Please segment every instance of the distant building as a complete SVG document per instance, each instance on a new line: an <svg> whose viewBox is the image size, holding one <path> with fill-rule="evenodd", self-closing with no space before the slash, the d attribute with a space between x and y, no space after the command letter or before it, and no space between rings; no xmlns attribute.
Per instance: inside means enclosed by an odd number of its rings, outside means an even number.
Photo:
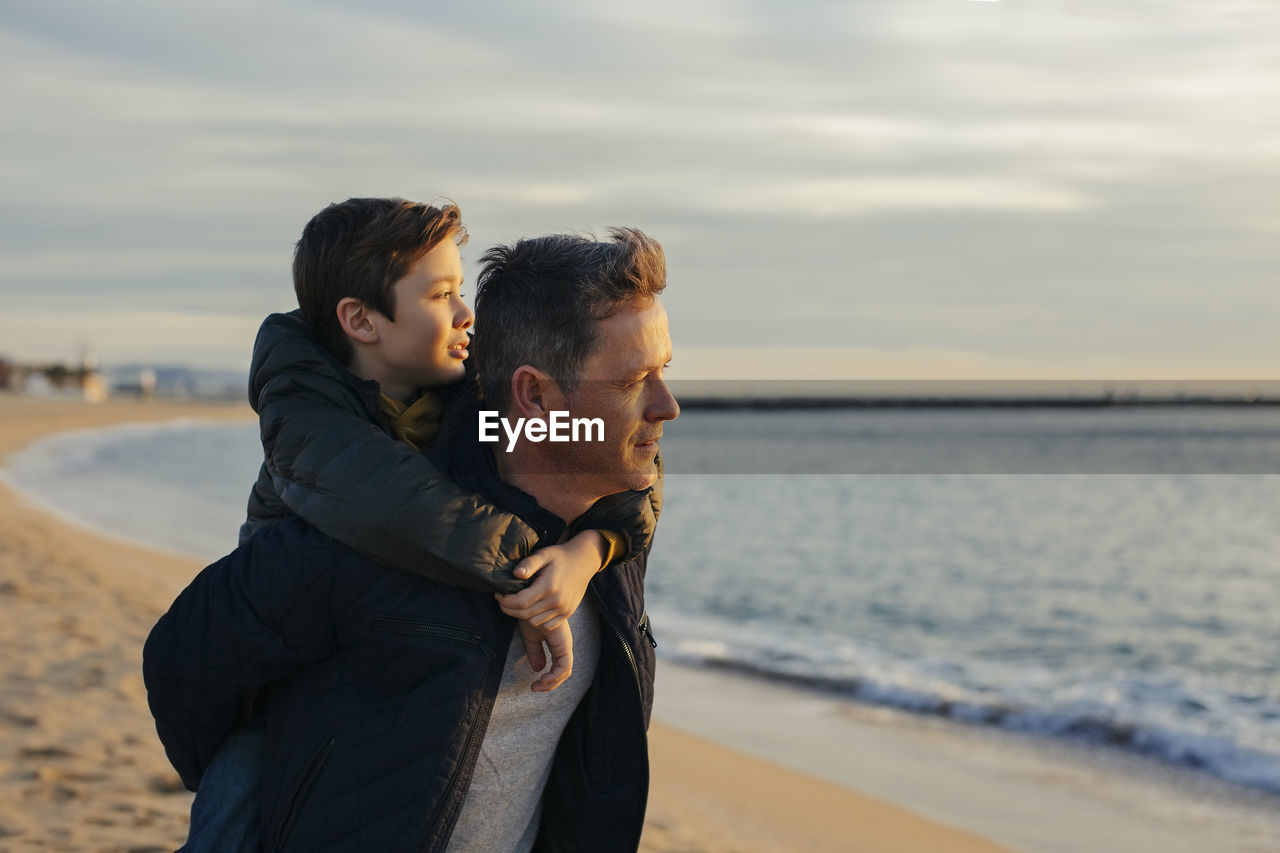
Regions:
<svg viewBox="0 0 1280 853"><path fill-rule="evenodd" d="M108 396L108 387L105 379L101 372L97 355L91 351L85 351L82 357L79 375L81 392L86 401L96 403L104 401Z"/></svg>
<svg viewBox="0 0 1280 853"><path fill-rule="evenodd" d="M157 387L158 378L155 370L149 367L141 369L138 379L138 383L141 394L145 397L150 397L154 395Z"/></svg>
<svg viewBox="0 0 1280 853"><path fill-rule="evenodd" d="M248 377L241 371L210 368L194 368L181 365L151 366L143 364L113 365L104 369L95 353L85 350L76 366L59 363L21 363L0 357L0 389L35 396L81 397L90 402L100 402L110 397L155 397L220 400L244 400Z"/></svg>

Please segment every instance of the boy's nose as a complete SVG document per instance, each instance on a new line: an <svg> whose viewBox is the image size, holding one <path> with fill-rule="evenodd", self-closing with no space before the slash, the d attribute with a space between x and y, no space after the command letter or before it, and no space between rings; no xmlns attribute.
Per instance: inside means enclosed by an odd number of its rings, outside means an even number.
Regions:
<svg viewBox="0 0 1280 853"><path fill-rule="evenodd" d="M467 329L474 323L474 313L470 307L463 301L459 310L455 315L454 326L458 329Z"/></svg>

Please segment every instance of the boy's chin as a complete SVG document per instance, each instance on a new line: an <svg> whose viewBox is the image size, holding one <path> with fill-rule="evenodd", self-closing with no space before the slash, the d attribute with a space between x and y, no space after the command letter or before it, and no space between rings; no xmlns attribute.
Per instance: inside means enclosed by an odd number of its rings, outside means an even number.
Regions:
<svg viewBox="0 0 1280 853"><path fill-rule="evenodd" d="M420 387L426 389L438 386L452 384L464 378L466 373L464 364L460 363L455 367L443 368L431 372L429 376L424 377Z"/></svg>

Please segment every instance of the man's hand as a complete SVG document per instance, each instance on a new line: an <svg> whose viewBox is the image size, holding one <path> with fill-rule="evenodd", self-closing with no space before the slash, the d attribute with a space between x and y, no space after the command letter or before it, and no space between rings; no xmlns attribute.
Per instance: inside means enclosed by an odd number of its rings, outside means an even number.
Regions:
<svg viewBox="0 0 1280 853"><path fill-rule="evenodd" d="M529 661L535 671L540 672L547 667L547 656L543 645L544 639L551 654L552 665L550 670L544 673L531 686L532 692L550 692L562 684L571 675L573 662L572 636L567 622L562 622L558 627L550 629L536 627L522 619L518 624L524 641Z"/></svg>
<svg viewBox="0 0 1280 853"><path fill-rule="evenodd" d="M568 542L543 548L532 554L515 568L515 577L522 579L538 576L530 586L518 593L496 597L504 613L541 629L553 630L564 624L580 604L591 578L598 572L608 551L608 544L598 531L588 530L580 533Z"/></svg>

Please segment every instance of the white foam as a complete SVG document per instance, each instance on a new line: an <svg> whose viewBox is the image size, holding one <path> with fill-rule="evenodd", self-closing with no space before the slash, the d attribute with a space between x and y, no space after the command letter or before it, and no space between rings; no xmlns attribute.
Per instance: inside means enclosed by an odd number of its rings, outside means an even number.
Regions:
<svg viewBox="0 0 1280 853"><path fill-rule="evenodd" d="M954 724L950 721L851 705L838 699L718 671L683 667L664 660L659 666L654 714L660 721L728 747L887 801L942 823L966 829L1022 853L1131 853L1142 849L1168 853L1253 853L1280 848L1280 799L1224 786L1198 774L1166 768L1133 755Z"/></svg>

